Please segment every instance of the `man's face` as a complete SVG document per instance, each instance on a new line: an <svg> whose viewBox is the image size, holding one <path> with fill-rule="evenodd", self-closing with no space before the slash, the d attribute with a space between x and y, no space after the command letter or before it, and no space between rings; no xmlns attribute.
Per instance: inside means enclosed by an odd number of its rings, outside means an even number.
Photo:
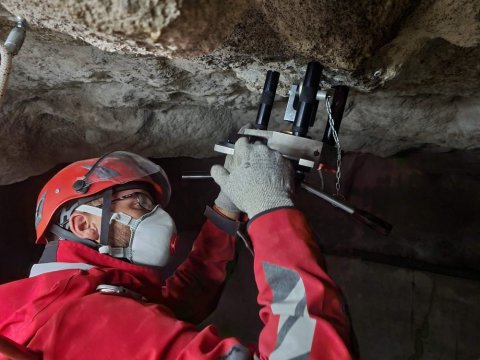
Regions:
<svg viewBox="0 0 480 360"><path fill-rule="evenodd" d="M112 213L123 213L137 219L151 211L156 205L154 201L147 191L140 189L130 189L112 193L112 200L111 209ZM116 247L127 247L129 243L131 235L130 227L113 220L109 229L109 245ZM92 240L99 242L101 230L101 217L87 213L80 213L87 218L90 223L90 226L94 229L96 234ZM102 199L98 199L89 204L93 206L101 207L103 201Z"/></svg>

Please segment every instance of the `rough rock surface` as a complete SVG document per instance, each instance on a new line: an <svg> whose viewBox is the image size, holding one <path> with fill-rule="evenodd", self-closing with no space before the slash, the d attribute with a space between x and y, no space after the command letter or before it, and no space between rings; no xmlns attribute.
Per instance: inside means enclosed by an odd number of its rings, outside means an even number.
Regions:
<svg viewBox="0 0 480 360"><path fill-rule="evenodd" d="M45 1L1 0L0 33L6 37L12 25L12 14L27 17L30 27L24 46L17 57L0 117L1 184L11 183L42 172L56 164L101 154L112 149L122 148L153 157L180 156L212 156L213 143L226 137L230 131L254 119L266 70L273 69L282 72L272 126L280 130L289 126L282 122L288 87L302 78L306 63L314 59L326 66L322 83L325 88L344 83L352 88L341 130L342 149L349 151L371 152L382 157L416 147L468 150L478 147L480 105L477 100L480 90L480 4L477 0L327 1L267 1L119 0ZM321 108L311 136L322 135L326 117L325 109Z"/></svg>

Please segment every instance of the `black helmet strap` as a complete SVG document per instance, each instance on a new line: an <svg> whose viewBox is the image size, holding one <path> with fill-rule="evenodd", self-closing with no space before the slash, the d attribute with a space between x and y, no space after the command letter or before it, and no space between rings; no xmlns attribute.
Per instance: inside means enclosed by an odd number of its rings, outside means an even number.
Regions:
<svg viewBox="0 0 480 360"><path fill-rule="evenodd" d="M109 229L111 214L112 192L114 191L110 188L103 192L102 214L101 223L100 244L103 246L108 246L109 233Z"/></svg>

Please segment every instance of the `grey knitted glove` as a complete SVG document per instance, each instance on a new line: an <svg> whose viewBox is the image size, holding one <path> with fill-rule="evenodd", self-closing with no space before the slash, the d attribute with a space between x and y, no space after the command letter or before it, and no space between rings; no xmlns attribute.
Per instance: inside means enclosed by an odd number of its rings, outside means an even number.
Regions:
<svg viewBox="0 0 480 360"><path fill-rule="evenodd" d="M222 190L214 202L217 207L224 210L234 213L238 215L242 212L238 208ZM235 165L234 160L232 155L227 155L224 163L224 167L229 173L233 170ZM238 133L242 133L247 129L253 128L253 124L247 123L240 128Z"/></svg>
<svg viewBox="0 0 480 360"><path fill-rule="evenodd" d="M218 208L232 212L238 214L241 212L238 208L222 190L221 190L219 194L214 203ZM231 172L233 169L233 156L231 155L227 155L224 163L224 167L227 171Z"/></svg>
<svg viewBox="0 0 480 360"><path fill-rule="evenodd" d="M220 192L215 201L214 202L217 207L224 210L238 214L241 212L229 198L223 191L220 191Z"/></svg>
<svg viewBox="0 0 480 360"><path fill-rule="evenodd" d="M222 191L237 207L251 218L264 211L285 206L294 206L290 197L294 187L293 169L289 161L283 158L279 152L271 150L264 144L249 144L247 138L240 138L235 145L235 150L232 161L232 172L219 165L214 165L211 170L211 174L216 183L220 186Z"/></svg>

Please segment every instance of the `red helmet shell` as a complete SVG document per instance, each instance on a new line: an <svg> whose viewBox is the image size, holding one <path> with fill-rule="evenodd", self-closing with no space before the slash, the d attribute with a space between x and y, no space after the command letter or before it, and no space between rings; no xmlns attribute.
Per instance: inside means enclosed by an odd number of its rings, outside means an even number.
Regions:
<svg viewBox="0 0 480 360"><path fill-rule="evenodd" d="M118 154L122 156L108 156L78 161L69 165L60 171L47 182L38 195L35 217L36 237L36 244L46 244L45 233L56 211L69 201L86 197L101 193L105 190L115 186L132 182L145 182L151 185L155 191L156 201L164 207L168 203L171 191L169 181L161 167L138 155L122 151L112 153L112 155ZM74 185L77 181L87 181L87 186L80 191Z"/></svg>

